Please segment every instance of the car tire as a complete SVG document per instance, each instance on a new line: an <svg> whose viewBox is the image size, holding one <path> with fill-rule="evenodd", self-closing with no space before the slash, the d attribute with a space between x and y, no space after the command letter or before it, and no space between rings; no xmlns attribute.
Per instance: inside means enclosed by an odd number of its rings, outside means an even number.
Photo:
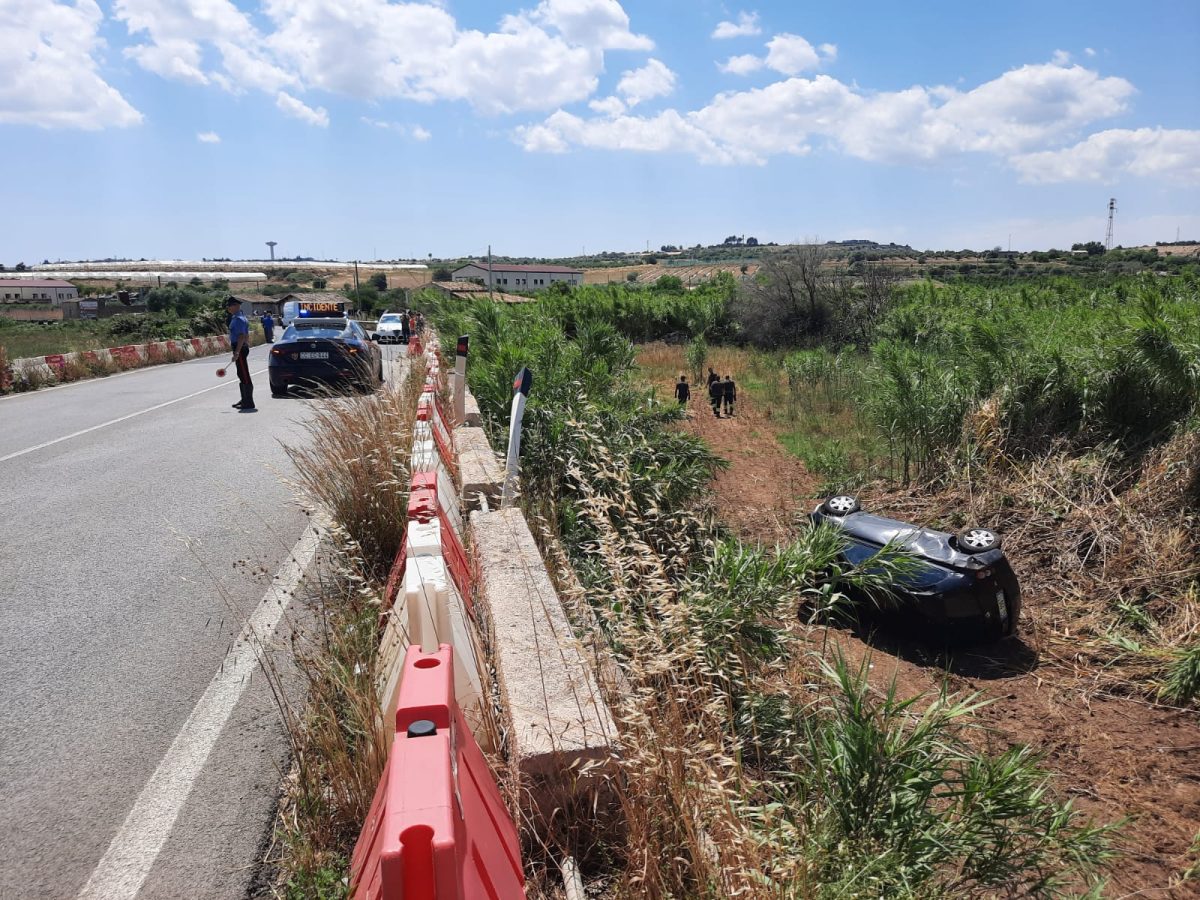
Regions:
<svg viewBox="0 0 1200 900"><path fill-rule="evenodd" d="M974 527L959 532L955 537L955 542L959 551L968 554L976 554L1000 548L1000 536L989 529Z"/></svg>
<svg viewBox="0 0 1200 900"><path fill-rule="evenodd" d="M271 385L270 390L271 396L274 398L283 398L287 396L287 388Z"/></svg>
<svg viewBox="0 0 1200 900"><path fill-rule="evenodd" d="M862 507L856 497L849 495L836 495L826 499L822 505L822 509L826 514L841 517L860 511Z"/></svg>

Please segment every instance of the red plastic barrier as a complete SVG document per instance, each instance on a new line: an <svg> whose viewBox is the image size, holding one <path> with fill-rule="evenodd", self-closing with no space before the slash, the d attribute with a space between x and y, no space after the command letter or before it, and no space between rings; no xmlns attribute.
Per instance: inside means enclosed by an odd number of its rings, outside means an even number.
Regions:
<svg viewBox="0 0 1200 900"><path fill-rule="evenodd" d="M357 900L505 900L526 896L516 828L501 798L492 773L454 699L453 652L449 644L442 644L436 653L424 654L417 645L408 647L401 678L395 741L351 860L350 895Z"/></svg>
<svg viewBox="0 0 1200 900"><path fill-rule="evenodd" d="M44 358L46 364L56 371L61 372L65 367L66 362L63 354L46 355Z"/></svg>
<svg viewBox="0 0 1200 900"><path fill-rule="evenodd" d="M393 606L404 575L407 556L407 531L402 540L396 556L390 569L383 599L382 609L385 614Z"/></svg>
<svg viewBox="0 0 1200 900"><path fill-rule="evenodd" d="M191 343L197 355L204 355L206 352L206 348L205 343L199 338L192 338Z"/></svg>
<svg viewBox="0 0 1200 900"><path fill-rule="evenodd" d="M430 521L434 515L429 510L430 498L440 524L442 554L455 585L469 612L473 615L473 603L471 570L461 536L448 515L446 505L438 499L438 481L436 471L414 473L410 495L410 518L414 518L412 497L417 496L421 498L418 508L418 521Z"/></svg>
<svg viewBox="0 0 1200 900"><path fill-rule="evenodd" d="M110 354L123 365L130 366L138 364L141 360L139 355L137 346L133 345L124 346L110 349Z"/></svg>

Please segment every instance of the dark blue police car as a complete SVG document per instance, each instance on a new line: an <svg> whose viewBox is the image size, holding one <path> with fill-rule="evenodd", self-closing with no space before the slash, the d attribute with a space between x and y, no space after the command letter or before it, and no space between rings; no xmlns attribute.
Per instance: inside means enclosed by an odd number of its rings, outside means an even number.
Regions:
<svg viewBox="0 0 1200 900"><path fill-rule="evenodd" d="M273 398L286 396L290 387L297 386L310 389L322 385L356 387L366 392L375 388L383 382L382 352L370 339L362 327L355 320L342 318L296 318L270 350L268 369L270 388Z"/></svg>
<svg viewBox="0 0 1200 900"><path fill-rule="evenodd" d="M813 523L829 523L847 536L843 556L848 563L858 566L869 565L869 560L886 547L912 557L914 569L901 575L893 588L894 602L881 608L885 614L907 626L918 626L921 636L932 643L980 643L1015 635L1021 607L1020 586L994 532L984 528L969 528L954 535L863 512L857 499L847 495L830 496L809 515Z"/></svg>

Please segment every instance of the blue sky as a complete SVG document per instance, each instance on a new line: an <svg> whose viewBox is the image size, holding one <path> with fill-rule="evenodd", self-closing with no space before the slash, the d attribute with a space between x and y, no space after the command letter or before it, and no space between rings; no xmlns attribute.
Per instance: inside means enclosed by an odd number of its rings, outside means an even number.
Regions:
<svg viewBox="0 0 1200 900"><path fill-rule="evenodd" d="M1041 248L1103 238L1108 197L1118 198L1116 240L1126 245L1200 235L1200 3L1128 3L858 4L514 0L510 3L358 0L0 0L0 147L6 214L0 222L0 263L123 256L156 258L257 257L276 239L278 254L368 259L496 253L545 256L711 242L735 233L781 242L867 238L929 248Z"/></svg>

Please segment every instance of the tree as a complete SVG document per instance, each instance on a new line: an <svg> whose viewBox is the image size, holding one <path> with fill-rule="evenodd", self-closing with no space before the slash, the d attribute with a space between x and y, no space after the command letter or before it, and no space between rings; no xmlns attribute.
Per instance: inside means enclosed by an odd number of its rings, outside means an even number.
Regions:
<svg viewBox="0 0 1200 900"><path fill-rule="evenodd" d="M753 343L763 347L774 347L798 343L803 336L824 331L828 318L830 294L842 293L831 275L822 269L831 252L821 245L810 244L764 258L755 281L746 287L737 314L744 331Z"/></svg>
<svg viewBox="0 0 1200 900"><path fill-rule="evenodd" d="M387 289L387 278L385 274L381 272L369 276L368 283L379 292L385 292Z"/></svg>
<svg viewBox="0 0 1200 900"><path fill-rule="evenodd" d="M432 280L435 282L449 282L453 280L453 274L449 268L442 266L434 269L432 275Z"/></svg>
<svg viewBox="0 0 1200 900"><path fill-rule="evenodd" d="M629 272L626 276L626 281L632 283L638 281L638 273L634 272Z"/></svg>
<svg viewBox="0 0 1200 900"><path fill-rule="evenodd" d="M682 280L678 276L668 275L662 275L655 281L655 290L664 291L680 292L684 288Z"/></svg>
<svg viewBox="0 0 1200 900"><path fill-rule="evenodd" d="M747 238L745 242L746 246L753 246L755 247L759 245L759 242L757 238L752 236L752 237Z"/></svg>
<svg viewBox="0 0 1200 900"><path fill-rule="evenodd" d="M327 284L327 280L322 277L314 277L312 284L313 288L320 290L326 288Z"/></svg>
<svg viewBox="0 0 1200 900"><path fill-rule="evenodd" d="M27 270L27 265L23 262L19 262L14 269L17 271L22 272Z"/></svg>
<svg viewBox="0 0 1200 900"><path fill-rule="evenodd" d="M1071 246L1072 251L1086 251L1089 256L1102 255L1106 252L1104 245L1098 241L1092 241L1084 243L1076 243Z"/></svg>

